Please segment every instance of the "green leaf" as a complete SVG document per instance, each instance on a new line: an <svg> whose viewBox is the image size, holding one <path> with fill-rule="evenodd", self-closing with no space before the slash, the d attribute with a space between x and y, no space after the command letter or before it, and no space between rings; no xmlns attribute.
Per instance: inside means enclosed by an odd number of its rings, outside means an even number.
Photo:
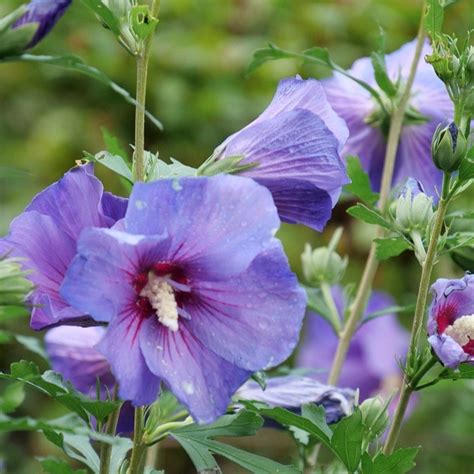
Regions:
<svg viewBox="0 0 474 474"><path fill-rule="evenodd" d="M425 15L425 29L428 34L433 37L441 33L444 16L444 9L439 0L427 0Z"/></svg>
<svg viewBox="0 0 474 474"><path fill-rule="evenodd" d="M389 77L386 69L385 58L385 54L378 52L371 52L371 60L374 72L375 79L378 85L388 96L393 97L396 95L397 91L396 87L392 82Z"/></svg>
<svg viewBox="0 0 474 474"><path fill-rule="evenodd" d="M160 159L156 160L156 164L151 170L147 176L147 181L154 181L160 179L177 178L191 176L196 176L197 170L189 166L183 164L177 160L171 158L171 163L169 164Z"/></svg>
<svg viewBox="0 0 474 474"><path fill-rule="evenodd" d="M413 313L416 307L416 304L408 304L410 305L400 306L396 305L387 307L381 310L372 312L366 315L361 322L361 325L375 318L384 316L389 314L398 313Z"/></svg>
<svg viewBox="0 0 474 474"><path fill-rule="evenodd" d="M45 360L49 362L49 358L43 346L42 342L38 339L34 337L25 336L16 334L14 337L24 348L38 355Z"/></svg>
<svg viewBox="0 0 474 474"><path fill-rule="evenodd" d="M80 57L73 55L54 56L46 55L41 55L24 54L16 56L12 56L0 59L0 62L5 61L22 61L39 63L51 65L78 72L94 79L109 87L123 98L129 103L137 107L139 105L135 99L123 88L114 82L104 73L95 67L87 65ZM158 129L163 130L163 124L149 112L145 110L145 115Z"/></svg>
<svg viewBox="0 0 474 474"><path fill-rule="evenodd" d="M119 20L102 0L82 0L82 3L88 7L93 13L95 13L104 24L108 28L118 37L119 37L121 33L120 28L120 24Z"/></svg>
<svg viewBox="0 0 474 474"><path fill-rule="evenodd" d="M369 454L365 452L362 458L362 474L403 474L409 471L415 467L414 459L418 452L419 448L402 448L389 455L381 454L376 455L372 460Z"/></svg>
<svg viewBox="0 0 474 474"><path fill-rule="evenodd" d="M474 179L474 161L473 159L466 156L461 162L459 170L458 180L462 183Z"/></svg>
<svg viewBox="0 0 474 474"><path fill-rule="evenodd" d="M56 400L81 417L85 421L89 420L89 414L93 416L98 420L103 421L119 407L119 402L109 401L94 400L75 390L70 383L64 382L61 375L50 370L41 375L38 368L33 362L21 361L11 364L11 374L0 372L0 379L14 380L23 382Z"/></svg>
<svg viewBox="0 0 474 474"><path fill-rule="evenodd" d="M46 458L40 458L39 461L41 465L42 469L45 474L87 474L87 471L82 469L78 470L73 469L68 463L67 461L51 457Z"/></svg>
<svg viewBox="0 0 474 474"><path fill-rule="evenodd" d="M94 155L87 152L84 152L86 159L93 162L98 163L102 165L111 170L131 183L133 182L133 178L132 173L128 165L122 157L118 155L113 155L106 151L102 151Z"/></svg>
<svg viewBox="0 0 474 474"><path fill-rule="evenodd" d="M295 54L283 50L271 43L269 43L268 47L256 50L253 55L253 58L248 67L245 75L250 75L257 69L264 64L269 61L280 59L286 59L295 57Z"/></svg>
<svg viewBox="0 0 474 474"><path fill-rule="evenodd" d="M0 412L8 414L14 411L23 403L25 396L23 384L19 382L15 382L8 385L5 389L0 395Z"/></svg>
<svg viewBox="0 0 474 474"><path fill-rule="evenodd" d="M218 454L254 473L274 473L295 474L300 471L291 466L286 466L260 456L246 452L240 449L210 439L216 437L254 435L263 423L262 418L253 411L242 410L233 415L225 415L211 425L205 426L193 424L171 431L170 435L179 442L191 458L198 472L208 471L221 472L213 456Z"/></svg>
<svg viewBox="0 0 474 474"><path fill-rule="evenodd" d="M332 316L330 311L325 302L320 288L313 288L304 286L307 296L307 305L309 309L321 316L325 319L332 325Z"/></svg>
<svg viewBox="0 0 474 474"><path fill-rule="evenodd" d="M363 222L370 224L378 225L388 229L393 230L392 224L385 219L377 210L371 209L360 203L348 209L347 213Z"/></svg>
<svg viewBox="0 0 474 474"><path fill-rule="evenodd" d="M442 373L440 377L444 379L450 379L454 380L465 379L474 379L474 366L467 364L461 364L457 370L449 370L445 373Z"/></svg>
<svg viewBox="0 0 474 474"><path fill-rule="evenodd" d="M154 33L158 20L151 15L150 7L147 5L135 5L131 7L130 15L131 27L136 36L142 40L144 40Z"/></svg>
<svg viewBox="0 0 474 474"><path fill-rule="evenodd" d="M333 447L338 454L340 459L345 465L350 473L356 472L361 459L364 428L362 421L362 415L360 410L358 408L351 416L343 418L342 420L338 422L334 430L331 442Z"/></svg>
<svg viewBox="0 0 474 474"><path fill-rule="evenodd" d="M405 251L411 248L410 244L407 240L402 237L392 237L388 238L379 238L375 239L376 247L376 255L377 259L381 261L386 260L399 255Z"/></svg>
<svg viewBox="0 0 474 474"><path fill-rule="evenodd" d="M362 167L359 158L355 156L349 156L346 158L347 162L347 170L351 183L345 186L345 190L353 194L365 202L372 205L376 203L379 198L379 194L372 191L369 177Z"/></svg>
<svg viewBox="0 0 474 474"><path fill-rule="evenodd" d="M117 137L111 134L109 130L105 127L101 127L102 136L106 149L111 155L115 155L119 156L123 158L125 162L129 162L130 159L127 153L120 143Z"/></svg>

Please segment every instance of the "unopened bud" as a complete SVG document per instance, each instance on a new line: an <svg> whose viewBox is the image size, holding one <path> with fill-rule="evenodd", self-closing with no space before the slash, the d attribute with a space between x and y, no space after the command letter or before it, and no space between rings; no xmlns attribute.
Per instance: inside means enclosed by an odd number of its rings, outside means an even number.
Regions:
<svg viewBox="0 0 474 474"><path fill-rule="evenodd" d="M467 151L467 141L463 134L453 121L449 126L445 127L439 126L438 127L433 137L431 148L432 158L437 168L445 172L452 172L458 169Z"/></svg>
<svg viewBox="0 0 474 474"><path fill-rule="evenodd" d="M387 411L387 403L379 396L367 399L360 405L361 414L362 412L363 421L366 431L366 435L369 440L372 440L380 436L387 428L389 421L389 417Z"/></svg>
<svg viewBox="0 0 474 474"><path fill-rule="evenodd" d="M433 204L433 199L425 194L423 188L420 183L412 178L409 178L401 191L397 200L392 204L390 209L396 224L402 231L408 234L414 231L424 232L431 223L434 215Z"/></svg>
<svg viewBox="0 0 474 474"><path fill-rule="evenodd" d="M348 262L347 257L343 258L333 250L327 247L321 247L313 250L309 244L306 244L305 249L301 257L302 258L303 272L306 279L309 283L316 286L324 282L332 285L341 281L344 275Z"/></svg>

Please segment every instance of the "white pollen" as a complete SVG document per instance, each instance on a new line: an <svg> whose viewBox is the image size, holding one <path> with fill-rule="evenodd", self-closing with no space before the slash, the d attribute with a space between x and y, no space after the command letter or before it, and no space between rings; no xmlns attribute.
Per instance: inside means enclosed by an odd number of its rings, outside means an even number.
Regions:
<svg viewBox="0 0 474 474"><path fill-rule="evenodd" d="M474 339L474 314L470 315L466 315L459 318L451 325L447 327L444 333L449 336L454 340L460 345L463 346L469 343L469 341Z"/></svg>
<svg viewBox="0 0 474 474"><path fill-rule="evenodd" d="M148 298L148 299L158 318L159 322L173 331L177 331L179 327L178 320L178 308L173 288L166 280L165 278L156 276L153 272L150 272L148 276L148 282L144 288L140 291L140 296Z"/></svg>

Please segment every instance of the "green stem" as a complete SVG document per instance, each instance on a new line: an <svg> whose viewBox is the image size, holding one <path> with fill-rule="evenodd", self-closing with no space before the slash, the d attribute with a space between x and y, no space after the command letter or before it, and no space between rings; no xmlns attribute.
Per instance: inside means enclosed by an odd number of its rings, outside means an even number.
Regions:
<svg viewBox="0 0 474 474"><path fill-rule="evenodd" d="M110 474L111 457L112 449L112 445L105 442L101 444L100 453L100 474ZM108 417L106 427L106 434L110 436L115 436L116 432L117 425L120 414L121 409L121 405ZM114 401L117 397L117 387L114 393Z"/></svg>
<svg viewBox="0 0 474 474"><path fill-rule="evenodd" d="M134 429L133 446L131 458L129 467L127 473L130 474L140 474L143 469L143 459L146 446L143 442L144 420L144 407L136 407L135 410Z"/></svg>
<svg viewBox="0 0 474 474"><path fill-rule="evenodd" d="M381 187L380 198L378 206L382 213L386 212L388 205L397 151L405 114L417 68L421 55L424 39L424 13L427 6L424 0L417 38L417 43L408 78L398 106L394 111L391 120L387 143ZM371 246L363 274L348 318L341 333L335 356L328 380L328 383L333 385L337 384L347 353L353 335L363 315L378 266L378 262L376 258L376 245L374 241ZM377 237L383 237L385 230L378 228Z"/></svg>
<svg viewBox="0 0 474 474"><path fill-rule="evenodd" d="M338 310L334 301L331 291L330 285L324 282L320 285L324 301L329 310L331 321L335 331L339 334L341 327L341 321Z"/></svg>
<svg viewBox="0 0 474 474"><path fill-rule="evenodd" d="M449 201L446 197L449 193L450 175L445 173L443 181L442 195L437 210L425 261L423 265L414 317L412 325L411 337L407 355L407 367L413 366L417 357L420 337L424 327L424 319L433 268L436 260L439 238L441 234ZM418 373L411 377L405 373L399 400L392 424L386 442L384 449L384 454L389 454L393 451L399 435L404 415L412 392L416 389L416 385L421 378L418 378ZM424 368L422 367L419 372Z"/></svg>
<svg viewBox="0 0 474 474"><path fill-rule="evenodd" d="M148 74L148 68L152 43L154 36L152 32L146 40L142 51L137 55L136 62L136 98L135 121L135 147L133 161L133 175L134 181L144 181L146 176L145 163L145 123L146 97ZM159 10L160 4L160 0L154 0L151 9L152 16L156 18Z"/></svg>

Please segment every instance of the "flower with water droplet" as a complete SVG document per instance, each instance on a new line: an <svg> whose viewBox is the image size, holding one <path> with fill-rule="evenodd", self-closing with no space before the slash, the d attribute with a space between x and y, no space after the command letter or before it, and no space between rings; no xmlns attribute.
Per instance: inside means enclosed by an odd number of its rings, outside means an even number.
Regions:
<svg viewBox="0 0 474 474"><path fill-rule="evenodd" d="M474 364L474 275L467 274L463 279L438 279L431 287L433 298L428 321L428 340L441 363L447 367L455 369L463 362Z"/></svg>
<svg viewBox="0 0 474 474"><path fill-rule="evenodd" d="M82 312L72 307L61 298L59 290L68 266L76 252L76 243L82 231L89 227L110 227L124 216L127 200L105 192L102 183L93 175L93 166L90 164L73 168L60 179L38 194L27 207L23 213L12 221L8 235L0 241L2 248L13 256L22 258L22 268L29 271L27 277L35 286L29 302L33 305L33 309L30 323L32 328L37 330L67 322L79 325L97 324Z"/></svg>
<svg viewBox="0 0 474 474"><path fill-rule="evenodd" d="M303 224L320 231L324 228L339 197L343 186L349 182L344 162L340 158L339 154L348 136L347 128L343 120L334 112L326 98L324 90L320 83L314 79L304 80L298 76L280 81L273 100L264 112L255 120L238 132L226 139L216 150L210 160L216 164L224 160L232 162L236 158L237 174L252 178L270 190L281 219L286 222ZM210 166L208 161L203 166Z"/></svg>
<svg viewBox="0 0 474 474"><path fill-rule="evenodd" d="M220 174L210 178L181 178L178 191L171 180L135 184L125 218L120 224L120 229L89 229L83 233L78 243L78 253L69 269L60 293L70 304L97 319L109 321L105 335L97 347L107 359L119 384L121 398L139 405L152 403L157 398L160 382L164 382L199 423L211 422L226 411L231 396L253 372L281 363L290 355L297 342L306 304L306 298L289 266L281 245L274 237L273 230L279 226L279 219L270 192L250 179ZM148 206L137 208L135 200L146 202Z"/></svg>

